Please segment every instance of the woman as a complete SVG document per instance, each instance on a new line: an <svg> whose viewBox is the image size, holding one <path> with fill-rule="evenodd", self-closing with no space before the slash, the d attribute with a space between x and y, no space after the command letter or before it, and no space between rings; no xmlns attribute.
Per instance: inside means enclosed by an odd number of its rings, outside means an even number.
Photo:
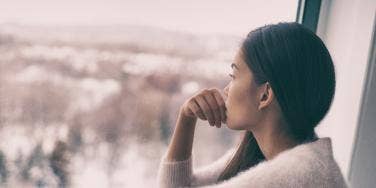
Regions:
<svg viewBox="0 0 376 188"><path fill-rule="evenodd" d="M320 138L315 134L314 129L327 113L333 99L335 88L335 70L330 54L321 39L312 32L299 24L292 22L264 26L251 31L244 40L231 67L233 67L232 80L224 89L225 100L217 89L206 89L193 96L184 103L180 110L176 126L167 152L162 159L158 175L158 182L160 187L208 186L213 187L269 187L347 187L347 183L333 157L330 137ZM244 130L244 137L239 146L230 150L222 157L213 163L197 170L192 168L192 145L197 118L208 121L211 126L221 127L221 123L225 123L230 129L239 130Z"/></svg>

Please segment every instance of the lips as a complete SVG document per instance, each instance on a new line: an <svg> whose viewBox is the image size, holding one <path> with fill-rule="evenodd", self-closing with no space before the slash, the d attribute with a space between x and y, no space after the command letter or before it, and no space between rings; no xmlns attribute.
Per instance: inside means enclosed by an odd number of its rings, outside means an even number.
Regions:
<svg viewBox="0 0 376 188"><path fill-rule="evenodd" d="M227 123L228 112L227 105L225 102L225 118L224 123Z"/></svg>

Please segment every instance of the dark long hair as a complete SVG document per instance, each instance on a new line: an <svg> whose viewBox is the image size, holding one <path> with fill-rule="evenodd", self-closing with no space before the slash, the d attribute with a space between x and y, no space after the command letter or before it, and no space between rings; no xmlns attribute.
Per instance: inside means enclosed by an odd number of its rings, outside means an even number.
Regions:
<svg viewBox="0 0 376 188"><path fill-rule="evenodd" d="M280 23L267 25L257 28L249 33L243 42L240 49L243 53L244 60L253 74L255 83L259 85L269 82L272 88L282 112L283 117L288 125L288 131L292 137L302 143L317 139L314 129L324 117L330 108L335 92L335 71L331 56L322 40L314 33L300 24L295 22L282 22ZM265 159L252 133L247 131L244 135L242 141L234 155L218 179L219 182L228 179L245 170L257 164Z"/></svg>

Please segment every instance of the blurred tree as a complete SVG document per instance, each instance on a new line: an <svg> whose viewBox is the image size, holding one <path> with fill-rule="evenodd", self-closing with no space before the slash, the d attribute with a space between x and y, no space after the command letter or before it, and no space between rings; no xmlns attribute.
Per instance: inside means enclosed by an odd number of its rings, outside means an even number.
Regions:
<svg viewBox="0 0 376 188"><path fill-rule="evenodd" d="M6 183L7 181L7 177L8 179L9 172L7 168L7 164L6 157L2 151L0 151L0 182L2 183Z"/></svg>
<svg viewBox="0 0 376 188"><path fill-rule="evenodd" d="M50 167L51 167L54 174L58 177L59 183L59 187L67 187L69 184L69 172L68 165L70 161L68 154L68 149L66 143L65 143L61 141L56 141L55 144L54 148L50 156L49 157Z"/></svg>

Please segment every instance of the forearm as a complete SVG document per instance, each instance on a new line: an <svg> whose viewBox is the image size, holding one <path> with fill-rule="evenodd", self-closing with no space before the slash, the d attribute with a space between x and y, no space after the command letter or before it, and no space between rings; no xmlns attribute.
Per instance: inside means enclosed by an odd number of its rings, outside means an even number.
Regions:
<svg viewBox="0 0 376 188"><path fill-rule="evenodd" d="M168 148L167 155L167 160L170 161L181 161L185 160L189 158L192 152L193 141L194 139L195 126L197 121L197 117L191 117L183 115L182 110L180 110L179 113L174 132Z"/></svg>
<svg viewBox="0 0 376 188"><path fill-rule="evenodd" d="M160 187L178 187L194 185L203 185L211 183L214 183L223 168L222 164L226 164L226 162L222 162L204 169L197 172L194 172L192 164L192 149L197 118L204 120L208 120L211 126L221 127L219 122L225 118L225 108L223 100L218 90L214 89L209 90L205 89L187 100L180 109L174 131L169 146L165 155L163 156L158 173L158 183Z"/></svg>
<svg viewBox="0 0 376 188"><path fill-rule="evenodd" d="M176 125L168 150L163 158L158 171L158 185L162 188L196 186L201 186L216 183L218 177L223 170L233 154L235 150L231 150L223 156L207 166L203 166L195 170L192 165L193 158L192 153L192 148L194 137L195 126L197 119L184 117L180 112Z"/></svg>

